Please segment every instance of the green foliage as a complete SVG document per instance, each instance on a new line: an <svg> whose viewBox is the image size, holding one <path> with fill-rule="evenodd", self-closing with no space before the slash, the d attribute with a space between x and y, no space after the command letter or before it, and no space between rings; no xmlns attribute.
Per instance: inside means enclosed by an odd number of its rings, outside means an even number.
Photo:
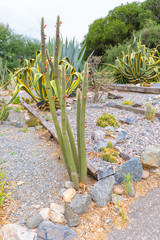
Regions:
<svg viewBox="0 0 160 240"><path fill-rule="evenodd" d="M108 149L109 148L113 148L113 144L110 140L107 144Z"/></svg>
<svg viewBox="0 0 160 240"><path fill-rule="evenodd" d="M0 56L0 86L4 88L6 90L9 83L9 81L7 69L7 64L5 64L7 63L3 64L2 59Z"/></svg>
<svg viewBox="0 0 160 240"><path fill-rule="evenodd" d="M15 100L14 99L13 104L20 104L20 97L18 95Z"/></svg>
<svg viewBox="0 0 160 240"><path fill-rule="evenodd" d="M98 119L96 123L96 125L100 126L104 128L107 126L119 127L120 125L116 118L110 114L105 113L101 115Z"/></svg>
<svg viewBox="0 0 160 240"><path fill-rule="evenodd" d="M121 104L123 105L132 105L132 102L130 101L126 101Z"/></svg>
<svg viewBox="0 0 160 240"><path fill-rule="evenodd" d="M7 66L10 70L14 68L18 67L19 63L20 60L24 58L33 58L34 54L34 53L38 48L39 50L39 41L37 40L28 38L21 35L16 34L10 29L9 25L6 25L2 23L0 23L0 37L1 35L0 47L1 51L0 52L0 57L1 57L3 61L3 65L7 60Z"/></svg>
<svg viewBox="0 0 160 240"><path fill-rule="evenodd" d="M129 195L131 193L132 189L132 178L129 172L128 174L126 174L123 176L124 180L122 182L125 189L126 194Z"/></svg>
<svg viewBox="0 0 160 240"><path fill-rule="evenodd" d="M141 30L142 44L146 45L149 48L156 48L160 43L160 24L155 26L153 22L148 22L147 26L143 29ZM160 49L158 49L159 51L160 53Z"/></svg>
<svg viewBox="0 0 160 240"><path fill-rule="evenodd" d="M6 103L1 102L0 105L0 122L5 121L6 121L9 115L9 112L6 105L4 104Z"/></svg>
<svg viewBox="0 0 160 240"><path fill-rule="evenodd" d="M151 120L153 122L155 118L156 113L156 109L152 107L153 106L149 103L147 103L146 106L146 116L147 120Z"/></svg>
<svg viewBox="0 0 160 240"><path fill-rule="evenodd" d="M85 37L83 43L86 47L85 58L86 60L90 53L94 51L94 55L100 56L104 54L106 50L106 48L110 48L110 46L114 46L118 44L122 44L126 40L131 38L133 31L138 31L144 27L145 22L150 19L157 22L160 20L155 17L155 8L153 11L153 6L149 8L142 3L134 2L132 3L128 3L124 5L122 4L110 11L107 16L103 18L97 19L89 26L89 30ZM155 0L157 5L159 0ZM106 62L114 64L108 61ZM157 7L158 12L159 7ZM160 14L156 13L158 15Z"/></svg>
<svg viewBox="0 0 160 240"><path fill-rule="evenodd" d="M31 116L30 119L29 119L26 121L26 125L29 127L34 127L41 124L41 121L37 118L33 116Z"/></svg>
<svg viewBox="0 0 160 240"><path fill-rule="evenodd" d="M28 133L28 128L25 128L20 130L23 131L21 132Z"/></svg>
<svg viewBox="0 0 160 240"><path fill-rule="evenodd" d="M109 161L110 155L111 157L110 153L104 153L102 156L103 160L105 161Z"/></svg>
<svg viewBox="0 0 160 240"><path fill-rule="evenodd" d="M51 121L52 119L52 117L48 115L45 115L43 118L47 121Z"/></svg>
<svg viewBox="0 0 160 240"><path fill-rule="evenodd" d="M15 109L14 107L14 112L20 112L21 111L21 107L16 107Z"/></svg>
<svg viewBox="0 0 160 240"><path fill-rule="evenodd" d="M66 167L69 175L74 184L76 189L80 188L79 187L79 183L78 174L80 174L82 184L85 184L86 177L87 171L86 154L85 131L85 114L87 95L87 85L88 71L88 67L87 63L85 64L83 76L82 97L80 97L80 91L78 88L77 97L78 95L77 104L77 136L78 154L77 151L76 145L71 128L68 119L66 108L66 98L69 96L66 93L67 86L66 81L66 75L67 71L64 64L61 68L61 74L59 74L59 63L58 59L59 55L60 35L60 20L58 15L56 25L56 44L54 62L50 61L50 57L48 51L45 47L44 23L44 19L42 17L41 24L41 54L42 68L42 72L45 77L46 81L46 86L50 108L52 116L56 131ZM56 92L59 102L61 109L61 128L58 121L56 113L55 102L53 97L53 93L51 83L52 78L51 77L48 66L46 68L46 61L48 61L50 68L54 75L55 86Z"/></svg>
<svg viewBox="0 0 160 240"><path fill-rule="evenodd" d="M6 187L6 186L5 171L3 170L1 166L0 167L0 206L1 208L3 204L5 199L9 196L5 191ZM0 164L2 164L1 162Z"/></svg>
<svg viewBox="0 0 160 240"><path fill-rule="evenodd" d="M118 151L114 151L112 155L116 157L118 156Z"/></svg>
<svg viewBox="0 0 160 240"><path fill-rule="evenodd" d="M135 84L137 83L146 82L150 81L154 79L158 79L159 75L160 57L159 53L156 48L152 50L147 48L143 45L141 43L141 37L138 41L137 37L134 37L133 45L127 47L127 53L122 52L122 58L118 57L117 58L115 64L116 65L107 64L105 64L111 67L112 67L118 71L127 81Z"/></svg>
<svg viewBox="0 0 160 240"><path fill-rule="evenodd" d="M124 211L121 210L120 205L117 194L116 192L115 194L117 202L117 206L120 214L121 214L123 223L125 223L125 218Z"/></svg>

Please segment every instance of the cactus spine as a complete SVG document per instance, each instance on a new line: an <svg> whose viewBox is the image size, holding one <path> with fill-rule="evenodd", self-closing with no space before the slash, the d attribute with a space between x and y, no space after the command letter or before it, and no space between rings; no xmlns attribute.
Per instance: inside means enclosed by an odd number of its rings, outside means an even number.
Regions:
<svg viewBox="0 0 160 240"><path fill-rule="evenodd" d="M155 118L156 110L156 109L152 107L150 103L147 103L146 110L146 116L147 120L151 120L153 122Z"/></svg>
<svg viewBox="0 0 160 240"><path fill-rule="evenodd" d="M77 131L77 136L79 136L79 142L81 141L82 144L78 144L78 153L81 152L81 156L82 157L78 158L77 150L75 142L68 119L66 108L66 92L65 73L65 69L63 65L62 70L62 81L60 80L58 66L58 58L59 40L60 42L59 35L60 35L59 30L60 20L57 16L56 33L56 44L54 64L50 61L50 57L48 52L45 48L44 27L44 21L43 17L41 22L42 56L42 63L43 73L46 81L46 85L48 93L48 98L51 112L54 123L62 152L65 164L69 175L74 184L76 189L80 188L79 187L78 173L82 172L81 173L81 179L82 183L85 183L86 175L87 171L86 162L85 134L85 110L86 106L87 86L87 82L88 66L89 65L85 64L84 77L83 89L82 94L82 106L81 108L80 93L79 94L79 101L78 99L79 104L77 114L77 120L79 117L79 123L78 125L80 129L79 135ZM49 69L49 65L54 75L54 79L56 84L58 99L59 97L59 102L61 109L61 119L62 129L60 126L56 114L56 110L50 82ZM50 64L47 66L46 58Z"/></svg>

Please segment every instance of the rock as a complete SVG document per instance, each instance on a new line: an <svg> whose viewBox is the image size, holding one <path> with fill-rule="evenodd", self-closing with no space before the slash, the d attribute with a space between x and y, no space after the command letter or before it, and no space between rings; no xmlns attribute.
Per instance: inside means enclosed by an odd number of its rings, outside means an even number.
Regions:
<svg viewBox="0 0 160 240"><path fill-rule="evenodd" d="M36 129L34 128L36 127L29 127L28 130L33 133L34 133Z"/></svg>
<svg viewBox="0 0 160 240"><path fill-rule="evenodd" d="M26 225L29 229L33 229L38 227L38 226L43 220L40 214L36 213L36 214L28 218L27 223L26 221Z"/></svg>
<svg viewBox="0 0 160 240"><path fill-rule="evenodd" d="M111 175L113 175L115 173L114 169L112 165L108 166L104 166L102 169L98 170L97 175L97 180L99 180Z"/></svg>
<svg viewBox="0 0 160 240"><path fill-rule="evenodd" d="M116 185L114 188L113 192L119 195L122 195L124 192L124 188L120 185Z"/></svg>
<svg viewBox="0 0 160 240"><path fill-rule="evenodd" d="M108 126L104 128L107 132L108 131L114 132L115 131L114 127L110 126Z"/></svg>
<svg viewBox="0 0 160 240"><path fill-rule="evenodd" d="M42 125L36 125L35 128L37 131L41 131L43 127Z"/></svg>
<svg viewBox="0 0 160 240"><path fill-rule="evenodd" d="M134 103L133 105L132 103L132 107L139 108L137 107L142 107L142 104L138 103Z"/></svg>
<svg viewBox="0 0 160 240"><path fill-rule="evenodd" d="M117 132L124 131L120 126L119 128L115 128L116 133Z"/></svg>
<svg viewBox="0 0 160 240"><path fill-rule="evenodd" d="M119 204L123 199L123 197L117 194L118 195L112 194L112 202L115 203L113 204L117 206L119 201ZM117 200L118 197L118 202Z"/></svg>
<svg viewBox="0 0 160 240"><path fill-rule="evenodd" d="M33 206L35 209L39 209L41 207L38 203L37 205L33 205Z"/></svg>
<svg viewBox="0 0 160 240"><path fill-rule="evenodd" d="M73 188L74 186L73 182L71 181L65 181L65 186L68 190L68 188Z"/></svg>
<svg viewBox="0 0 160 240"><path fill-rule="evenodd" d="M15 125L15 127L20 128L22 128L24 124L25 123L17 122Z"/></svg>
<svg viewBox="0 0 160 240"><path fill-rule="evenodd" d="M64 223L65 221L64 215L58 212L52 211L50 211L49 214L49 219L54 223Z"/></svg>
<svg viewBox="0 0 160 240"><path fill-rule="evenodd" d="M99 141L103 141L105 136L105 132L101 130L97 130L93 131L91 135L91 139L95 141L94 142L98 143Z"/></svg>
<svg viewBox="0 0 160 240"><path fill-rule="evenodd" d="M136 192L135 191L134 187L132 183L128 184L130 185L130 189L128 193L127 192L128 196L133 197L134 197Z"/></svg>
<svg viewBox="0 0 160 240"><path fill-rule="evenodd" d="M147 179L149 176L150 175L148 171L144 170L143 171L142 179Z"/></svg>
<svg viewBox="0 0 160 240"><path fill-rule="evenodd" d="M96 202L99 207L102 207L108 204L109 200L110 202L112 198L112 191L115 183L115 179L114 176L109 176L111 177L107 177L99 181L93 186L91 187L90 192L91 198Z"/></svg>
<svg viewBox="0 0 160 240"><path fill-rule="evenodd" d="M130 156L127 154L123 152L120 152L119 155L122 159L126 161L130 159Z"/></svg>
<svg viewBox="0 0 160 240"><path fill-rule="evenodd" d="M120 166L118 170L115 174L115 177L116 185L121 184L124 179L125 175L127 175L129 172L132 180L132 181L136 181L135 182L139 181L142 177L143 172L143 168L141 163L139 159L140 158L131 158L131 159L126 162L125 162Z"/></svg>
<svg viewBox="0 0 160 240"><path fill-rule="evenodd" d="M40 214L42 218L44 221L48 221L49 219L50 208L42 208L39 214Z"/></svg>
<svg viewBox="0 0 160 240"><path fill-rule="evenodd" d="M63 193L67 190L66 188L62 188L62 190L61 188L58 194L59 194L59 196L63 197Z"/></svg>
<svg viewBox="0 0 160 240"><path fill-rule="evenodd" d="M124 122L128 124L134 124L136 122L137 118L138 117L128 117L124 119Z"/></svg>
<svg viewBox="0 0 160 240"><path fill-rule="evenodd" d="M27 228L26 227L15 224L6 224L8 225L4 225L0 231L0 236L2 236L2 239L5 240L36 240L37 238L37 234L34 232L33 232Z"/></svg>
<svg viewBox="0 0 160 240"><path fill-rule="evenodd" d="M87 208L92 201L91 198L91 196L87 194L76 194L76 195L72 201L71 200L70 206L72 210L76 213L80 214L84 213L87 209Z"/></svg>
<svg viewBox="0 0 160 240"><path fill-rule="evenodd" d="M106 106L113 107L117 106L116 105L116 103L110 102L106 103Z"/></svg>
<svg viewBox="0 0 160 240"><path fill-rule="evenodd" d="M66 106L66 111L69 113L72 109L71 105L70 107L69 105L67 108Z"/></svg>
<svg viewBox="0 0 160 240"><path fill-rule="evenodd" d="M142 155L142 160L141 160L143 165L150 168L153 167L160 167L160 148L158 148L154 146L150 145L151 146L146 146L145 152Z"/></svg>
<svg viewBox="0 0 160 240"><path fill-rule="evenodd" d="M49 221L43 221L39 226L37 230L38 240L77 240L78 238L78 236L76 232L71 228L61 225L56 225Z"/></svg>
<svg viewBox="0 0 160 240"><path fill-rule="evenodd" d="M129 139L129 137L126 131L123 130L119 132L117 138L115 139L116 143L122 143L123 142L127 139Z"/></svg>
<svg viewBox="0 0 160 240"><path fill-rule="evenodd" d="M63 214L64 214L64 206L63 205L59 205L55 203L51 203L50 205L50 209L53 211Z"/></svg>
<svg viewBox="0 0 160 240"><path fill-rule="evenodd" d="M111 93L108 93L108 99L122 99L123 97L122 96Z"/></svg>
<svg viewBox="0 0 160 240"><path fill-rule="evenodd" d="M74 212L72 210L68 204L66 204L65 207L65 213L64 215L66 220L69 227L75 227L79 225L81 221L78 215Z"/></svg>
<svg viewBox="0 0 160 240"><path fill-rule="evenodd" d="M91 103L90 108L102 108L104 106L101 104L92 104Z"/></svg>
<svg viewBox="0 0 160 240"><path fill-rule="evenodd" d="M160 88L160 83L155 83L151 85L151 88Z"/></svg>
<svg viewBox="0 0 160 240"><path fill-rule="evenodd" d="M158 168L153 168L155 169L150 169L150 172L157 173L159 173L160 171Z"/></svg>
<svg viewBox="0 0 160 240"><path fill-rule="evenodd" d="M65 202L70 203L72 199L73 199L76 194L76 190L74 188L70 188L66 190L63 194L63 198Z"/></svg>

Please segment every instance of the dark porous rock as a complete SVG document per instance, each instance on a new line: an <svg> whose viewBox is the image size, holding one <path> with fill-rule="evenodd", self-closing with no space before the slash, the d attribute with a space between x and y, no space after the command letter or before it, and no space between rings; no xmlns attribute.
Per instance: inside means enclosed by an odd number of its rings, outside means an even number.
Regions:
<svg viewBox="0 0 160 240"><path fill-rule="evenodd" d="M38 240L77 240L79 239L77 234L74 230L69 227L61 225L56 225L49 221L43 221L39 226L37 230Z"/></svg>
<svg viewBox="0 0 160 240"><path fill-rule="evenodd" d="M81 221L80 220L79 216L74 212L72 210L68 204L66 204L65 207L65 211L64 215L66 220L69 227L75 227L79 225Z"/></svg>
<svg viewBox="0 0 160 240"><path fill-rule="evenodd" d="M114 176L109 176L99 181L93 186L91 187L90 192L91 198L96 202L99 207L102 207L108 204L109 200L110 202L112 198L112 193L115 182L115 180Z"/></svg>
<svg viewBox="0 0 160 240"><path fill-rule="evenodd" d="M123 97L119 95L111 93L108 93L108 99L122 99Z"/></svg>
<svg viewBox="0 0 160 240"><path fill-rule="evenodd" d="M128 117L124 119L119 119L119 122L124 123L130 124L134 124L136 122L137 118L138 117Z"/></svg>
<svg viewBox="0 0 160 240"><path fill-rule="evenodd" d="M28 219L26 223L26 225L29 229L33 229L38 227L38 226L43 220L40 214L38 214L38 213L34 215L29 218Z"/></svg>
<svg viewBox="0 0 160 240"><path fill-rule="evenodd" d="M127 161L128 162L123 163L115 174L115 180L117 185L122 183L122 182L125 178L125 174L126 176L129 172L130 173L131 179L131 180L135 182L139 181L142 177L143 173L143 168L141 163L139 159L140 158L133 158Z"/></svg>
<svg viewBox="0 0 160 240"><path fill-rule="evenodd" d="M116 143L122 143L123 142L127 139L129 139L129 137L126 131L123 130L119 132L117 138L115 139Z"/></svg>
<svg viewBox="0 0 160 240"><path fill-rule="evenodd" d="M80 214L84 213L87 209L87 208L92 201L91 196L87 194L76 194L76 195L72 201L71 200L70 206L73 211L79 214Z"/></svg>
<svg viewBox="0 0 160 240"><path fill-rule="evenodd" d="M138 103L135 103L130 106L137 108L140 107L142 107L142 104Z"/></svg>
<svg viewBox="0 0 160 240"><path fill-rule="evenodd" d="M112 165L108 165L110 166L104 166L102 169L98 170L97 175L97 180L100 180L108 176L110 176L114 174L115 173L114 169Z"/></svg>
<svg viewBox="0 0 160 240"><path fill-rule="evenodd" d="M122 159L126 161L130 159L130 156L127 154L123 152L120 152L119 155Z"/></svg>

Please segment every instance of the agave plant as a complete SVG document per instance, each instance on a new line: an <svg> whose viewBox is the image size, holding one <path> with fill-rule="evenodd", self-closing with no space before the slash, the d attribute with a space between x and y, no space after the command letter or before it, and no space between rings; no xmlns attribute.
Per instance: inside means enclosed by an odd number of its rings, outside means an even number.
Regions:
<svg viewBox="0 0 160 240"><path fill-rule="evenodd" d="M117 70L124 78L128 80L128 82L134 83L134 84L142 82L147 82L150 80L154 79L158 79L160 74L159 71L160 61L160 57L157 49L150 49L145 47L145 45L141 45L141 38L137 39L137 37L134 37L133 47L128 45L127 49L127 53L122 52L122 58L118 57L117 58L115 64L115 65L108 64L104 64L110 66Z"/></svg>
<svg viewBox="0 0 160 240"><path fill-rule="evenodd" d="M8 103L8 104L12 102L17 95L20 90L21 89L25 90L37 103L37 106L41 106L45 108L48 106L48 94L46 88L46 80L42 70L42 68L41 51L37 51L36 54L36 59L24 60L23 59L20 63L20 68L16 69L14 73L10 72L10 78L15 80L16 78L16 85L14 93L11 100ZM59 63L58 67L60 76L61 76L62 66L65 66L66 74L66 92L68 96L75 90L82 80L82 74L78 72L76 72L75 68L70 64L70 60L67 58L63 58ZM47 60L45 68L46 67L48 69L51 81L52 89L55 101L58 102L57 94L56 89L53 71L51 70L49 62ZM50 60L54 65L54 60L53 56Z"/></svg>
<svg viewBox="0 0 160 240"><path fill-rule="evenodd" d="M80 45L77 41L76 42L74 37L73 40L68 41L67 37L65 41L63 44L63 40L62 35L60 39L59 50L59 57L58 55L59 61L65 58L66 57L68 57L70 60L71 65L77 70L75 71L82 71L83 67L83 59L82 61L85 52L85 48L84 46L80 47ZM47 43L48 49L50 56L54 56L55 42L55 38L49 38L48 45Z"/></svg>

